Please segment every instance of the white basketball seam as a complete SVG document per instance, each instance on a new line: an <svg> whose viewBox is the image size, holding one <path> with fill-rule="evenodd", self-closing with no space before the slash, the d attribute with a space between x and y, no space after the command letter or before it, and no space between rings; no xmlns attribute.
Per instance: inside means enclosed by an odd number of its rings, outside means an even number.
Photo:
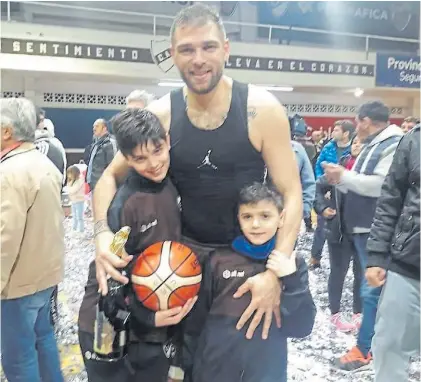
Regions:
<svg viewBox="0 0 421 382"><path fill-rule="evenodd" d="M156 295L159 301L160 309L168 309L168 304L169 296L177 289L181 287L194 285L200 283L202 279L202 275L183 277L178 275L172 270L170 265L171 243L170 241L165 241L162 246L160 263L156 271L152 274L148 276L131 275L131 279L134 284L142 285L151 289ZM187 261L187 257L183 262Z"/></svg>

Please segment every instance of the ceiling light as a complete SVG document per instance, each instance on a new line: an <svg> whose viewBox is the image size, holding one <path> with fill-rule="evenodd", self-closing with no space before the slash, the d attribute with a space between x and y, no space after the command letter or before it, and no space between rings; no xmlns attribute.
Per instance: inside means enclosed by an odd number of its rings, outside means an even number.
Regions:
<svg viewBox="0 0 421 382"><path fill-rule="evenodd" d="M354 96L358 98L362 96L364 94L364 90L360 88L356 88L354 91Z"/></svg>
<svg viewBox="0 0 421 382"><path fill-rule="evenodd" d="M163 81L165 82L160 82L159 81L158 86L165 87L180 87L184 86L184 82L180 81Z"/></svg>
<svg viewBox="0 0 421 382"><path fill-rule="evenodd" d="M256 85L263 88L266 90L271 91L288 92L290 92L294 90L294 88L289 86L285 86L267 85Z"/></svg>

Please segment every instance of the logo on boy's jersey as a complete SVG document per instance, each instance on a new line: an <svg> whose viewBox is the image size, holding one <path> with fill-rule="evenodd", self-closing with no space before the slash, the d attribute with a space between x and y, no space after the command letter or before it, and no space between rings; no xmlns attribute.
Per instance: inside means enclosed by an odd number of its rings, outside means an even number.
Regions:
<svg viewBox="0 0 421 382"><path fill-rule="evenodd" d="M175 345L170 342L167 342L163 344L163 350L166 357L168 359L174 358L176 354L176 349Z"/></svg>
<svg viewBox="0 0 421 382"><path fill-rule="evenodd" d="M147 224L142 225L140 229L140 232L143 233L150 229L151 228L157 225L158 223L156 218L155 220Z"/></svg>
<svg viewBox="0 0 421 382"><path fill-rule="evenodd" d="M213 170L217 170L219 168L211 162L210 158L211 152L212 154L212 149L209 149L205 157L202 161L202 163L196 168L198 169L202 168L206 166L210 166Z"/></svg>
<svg viewBox="0 0 421 382"><path fill-rule="evenodd" d="M233 277L241 278L245 276L245 272L243 271L234 270L232 271L228 270L224 270L222 275L224 279L235 278Z"/></svg>

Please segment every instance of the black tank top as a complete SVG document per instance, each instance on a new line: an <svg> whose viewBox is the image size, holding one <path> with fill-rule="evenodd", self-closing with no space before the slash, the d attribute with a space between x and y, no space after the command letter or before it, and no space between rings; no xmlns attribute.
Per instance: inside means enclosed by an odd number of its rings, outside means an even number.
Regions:
<svg viewBox="0 0 421 382"><path fill-rule="evenodd" d="M233 81L231 105L226 119L220 127L214 130L203 130L195 127L188 118L182 89L171 92L171 123L170 127L171 147L171 177L181 197L183 235L202 243L229 244L240 231L237 221L237 207L239 192L244 186L264 181L265 164L260 153L254 148L249 140L247 112L248 85Z"/></svg>

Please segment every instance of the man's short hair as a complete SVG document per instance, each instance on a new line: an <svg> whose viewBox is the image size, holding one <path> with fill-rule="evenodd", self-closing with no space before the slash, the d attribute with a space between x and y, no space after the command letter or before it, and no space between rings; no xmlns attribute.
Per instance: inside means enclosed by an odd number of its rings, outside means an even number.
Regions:
<svg viewBox="0 0 421 382"><path fill-rule="evenodd" d="M343 132L348 132L350 137L355 133L355 126L353 122L349 120L339 120L334 123L334 127L336 126L340 126Z"/></svg>
<svg viewBox="0 0 421 382"><path fill-rule="evenodd" d="M380 101L374 101L372 102L368 102L360 106L357 115L360 120L366 117L371 119L374 122L386 123L389 121L390 113L389 108L385 104Z"/></svg>
<svg viewBox="0 0 421 382"><path fill-rule="evenodd" d="M409 116L405 118L403 122L410 123L418 124L420 123L420 119L412 116Z"/></svg>
<svg viewBox="0 0 421 382"><path fill-rule="evenodd" d="M154 95L149 93L144 90L139 90L137 89L133 91L126 97L126 105L127 105L131 102L141 102L145 105L143 106L146 107L155 99Z"/></svg>
<svg viewBox="0 0 421 382"><path fill-rule="evenodd" d="M159 144L168 137L166 132L159 120L153 113L145 109L128 108L122 111L111 119L111 124L119 148L124 156L132 155L134 149L139 145L144 146L151 142L155 145Z"/></svg>
<svg viewBox="0 0 421 382"><path fill-rule="evenodd" d="M209 23L214 23L218 28L224 40L226 37L226 32L221 18L216 10L209 6L199 2L198 2L190 6L183 8L176 16L174 20L170 32L170 37L172 42L177 28L182 26L186 26L201 27Z"/></svg>
<svg viewBox="0 0 421 382"><path fill-rule="evenodd" d="M271 187L266 184L256 182L251 185L244 187L240 192L238 206L250 204L254 205L261 201L268 201L273 203L277 207L280 212L283 210L283 201L281 195L275 190Z"/></svg>
<svg viewBox="0 0 421 382"><path fill-rule="evenodd" d="M25 142L34 142L35 138L36 122L36 110L34 104L29 100L25 98L2 98L0 101L0 115L1 127L10 126L13 130L13 138L18 141Z"/></svg>

